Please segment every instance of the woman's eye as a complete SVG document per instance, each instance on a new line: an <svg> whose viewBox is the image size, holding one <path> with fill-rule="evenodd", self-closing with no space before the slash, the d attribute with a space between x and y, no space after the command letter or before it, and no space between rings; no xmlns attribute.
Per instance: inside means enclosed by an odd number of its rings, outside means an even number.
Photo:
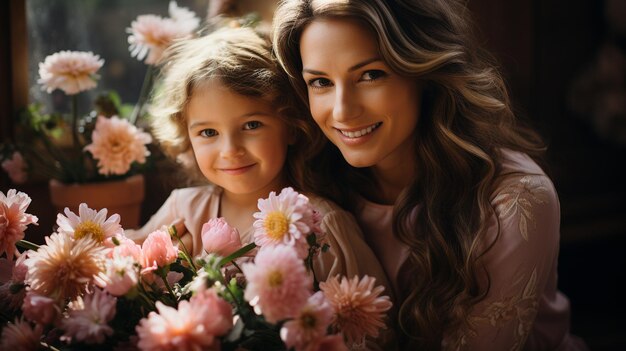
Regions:
<svg viewBox="0 0 626 351"><path fill-rule="evenodd" d="M332 83L329 79L325 78L316 78L308 81L308 86L312 87L313 88L323 88L328 87L332 85Z"/></svg>
<svg viewBox="0 0 626 351"><path fill-rule="evenodd" d="M214 129L205 129L201 131L200 132L200 136L205 137L213 137L217 135L217 131Z"/></svg>
<svg viewBox="0 0 626 351"><path fill-rule="evenodd" d="M387 76L385 72L381 70L369 70L365 72L364 72L360 79L363 81L373 81L382 77Z"/></svg>
<svg viewBox="0 0 626 351"><path fill-rule="evenodd" d="M262 124L260 123L262 122L256 121L245 122L244 129L247 130L251 130L259 128Z"/></svg>

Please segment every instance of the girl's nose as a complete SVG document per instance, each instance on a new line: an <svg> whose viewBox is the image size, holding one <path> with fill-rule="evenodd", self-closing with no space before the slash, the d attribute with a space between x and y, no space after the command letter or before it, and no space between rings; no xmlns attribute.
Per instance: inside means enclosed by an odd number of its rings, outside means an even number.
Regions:
<svg viewBox="0 0 626 351"><path fill-rule="evenodd" d="M235 136L229 136L225 135L222 139L221 151L220 152L221 157L228 158L240 157L245 154L245 149L242 144L240 139Z"/></svg>
<svg viewBox="0 0 626 351"><path fill-rule="evenodd" d="M358 96L351 87L341 86L337 86L335 90L335 99L333 109L333 118L337 121L344 122L357 117L361 114L362 110Z"/></svg>

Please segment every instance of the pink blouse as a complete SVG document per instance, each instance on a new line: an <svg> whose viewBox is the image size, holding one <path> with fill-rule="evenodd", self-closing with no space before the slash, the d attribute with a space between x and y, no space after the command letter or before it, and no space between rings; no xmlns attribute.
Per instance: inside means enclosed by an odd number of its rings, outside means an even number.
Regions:
<svg viewBox="0 0 626 351"><path fill-rule="evenodd" d="M314 195L308 195L310 202L321 215L321 227L325 234L325 239L331 248L327 252L319 253L314 262L316 277L321 281L336 275L344 275L348 277L368 275L376 278L376 283L385 286L385 292L390 290L385 274L374 254L363 239L363 235L352 214L342 209L332 202ZM203 253L201 231L202 227L209 219L218 217L222 192L221 188L211 185L178 189L174 190L162 206L141 229L133 230L125 230L126 236L141 244L149 234L165 225L169 225L178 219L183 219L185 226L192 238L192 246L190 250L195 257ZM253 241L253 227L240 230L240 240L244 245Z"/></svg>
<svg viewBox="0 0 626 351"><path fill-rule="evenodd" d="M445 334L442 348L446 350L587 350L586 344L569 333L570 306L567 297L557 290L557 262L559 246L559 232L560 210L557 195L552 183L537 164L525 154L505 150L501 182L492 194L491 201L499 218L490 218L487 243L491 242L498 233L498 219L500 223L500 237L486 255L485 262L492 281L487 297L472 309L468 322L474 328L451 334ZM408 294L403 290L410 278L407 270L402 268L408 257L408 248L392 234L392 218L393 206L380 205L362 199L355 214L364 232L366 241L379 259L391 284L398 307Z"/></svg>

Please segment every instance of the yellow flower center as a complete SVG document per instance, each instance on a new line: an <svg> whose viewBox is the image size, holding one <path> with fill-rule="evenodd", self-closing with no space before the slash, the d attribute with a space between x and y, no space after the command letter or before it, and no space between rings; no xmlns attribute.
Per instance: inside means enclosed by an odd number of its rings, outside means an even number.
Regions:
<svg viewBox="0 0 626 351"><path fill-rule="evenodd" d="M283 278L282 274L278 271L272 271L268 276L268 281L269 285L273 288L282 285L283 279Z"/></svg>
<svg viewBox="0 0 626 351"><path fill-rule="evenodd" d="M268 236L272 239L277 241L281 239L288 233L289 224L289 220L282 212L276 211L268 214L265 219L264 223L264 227Z"/></svg>
<svg viewBox="0 0 626 351"><path fill-rule="evenodd" d="M97 224L92 221L84 221L78 225L75 229L74 234L74 239L80 239L89 236L98 242L102 242L104 239L104 231L101 225Z"/></svg>

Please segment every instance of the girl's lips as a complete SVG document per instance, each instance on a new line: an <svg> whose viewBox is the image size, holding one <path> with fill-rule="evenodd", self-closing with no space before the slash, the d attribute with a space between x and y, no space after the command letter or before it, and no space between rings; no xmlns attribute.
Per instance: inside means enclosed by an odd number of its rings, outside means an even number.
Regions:
<svg viewBox="0 0 626 351"><path fill-rule="evenodd" d="M221 171L230 175L237 175L245 173L254 167L257 164L253 164L245 166L232 168L220 168L220 172Z"/></svg>

